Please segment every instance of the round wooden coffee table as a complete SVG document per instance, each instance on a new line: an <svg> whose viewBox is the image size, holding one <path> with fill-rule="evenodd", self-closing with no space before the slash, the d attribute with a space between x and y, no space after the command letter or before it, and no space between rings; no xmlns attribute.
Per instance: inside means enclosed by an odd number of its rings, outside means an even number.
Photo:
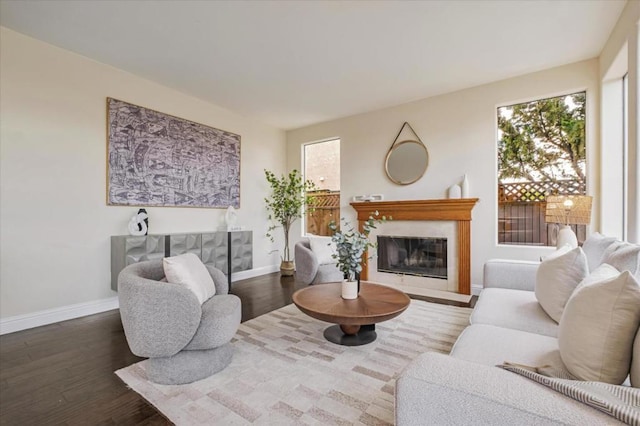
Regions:
<svg viewBox="0 0 640 426"><path fill-rule="evenodd" d="M398 316L409 306L410 300L406 294L400 291L386 286L364 282L362 282L359 297L355 299L348 300L341 297L341 283L316 284L297 291L293 296L293 302L304 313L314 318L339 325L328 327L324 332L324 337L334 343L349 346L357 346L372 342L376 339L375 324Z"/></svg>

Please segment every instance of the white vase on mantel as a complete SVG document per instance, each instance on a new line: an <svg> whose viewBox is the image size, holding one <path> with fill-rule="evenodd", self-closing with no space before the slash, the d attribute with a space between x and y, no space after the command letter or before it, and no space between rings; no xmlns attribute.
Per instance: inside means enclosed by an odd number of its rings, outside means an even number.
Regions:
<svg viewBox="0 0 640 426"><path fill-rule="evenodd" d="M461 198L461 189L460 185L456 184L452 184L448 189L448 198L451 199L457 199Z"/></svg>
<svg viewBox="0 0 640 426"><path fill-rule="evenodd" d="M341 291L341 295L343 299L356 299L358 296L358 283L356 280L352 281L349 281L345 279L342 283Z"/></svg>
<svg viewBox="0 0 640 426"><path fill-rule="evenodd" d="M467 176L467 174L464 174L464 175L461 186L461 194L462 198L469 198L469 182Z"/></svg>

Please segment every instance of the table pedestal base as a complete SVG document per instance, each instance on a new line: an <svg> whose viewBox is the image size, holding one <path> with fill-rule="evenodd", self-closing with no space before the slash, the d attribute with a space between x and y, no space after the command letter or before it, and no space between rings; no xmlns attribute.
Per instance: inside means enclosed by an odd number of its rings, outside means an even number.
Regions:
<svg viewBox="0 0 640 426"><path fill-rule="evenodd" d="M347 346L356 346L368 344L376 340L377 336L375 329L375 324L361 325L359 328L354 330L353 326L346 326L336 325L328 327L324 332L324 337L329 341L336 344ZM355 331L355 334L345 334L343 328L350 332Z"/></svg>

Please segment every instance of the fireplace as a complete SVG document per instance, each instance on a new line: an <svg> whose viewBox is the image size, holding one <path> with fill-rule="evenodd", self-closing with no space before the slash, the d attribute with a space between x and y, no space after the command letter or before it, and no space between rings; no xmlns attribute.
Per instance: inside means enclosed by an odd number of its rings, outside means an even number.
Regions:
<svg viewBox="0 0 640 426"><path fill-rule="evenodd" d="M419 240L437 238L446 240L447 244L446 256L439 261L431 260L433 269L438 269L438 262L446 262L446 277L433 278L437 274L412 275L404 271L390 273L378 271L378 260L372 261L364 260L361 279L391 286L410 294L464 301L469 301L471 293L471 210L478 201L477 197L464 199L418 200L359 202L349 203L356 211L361 232L365 223L373 213L394 218L377 226L369 236L372 242L377 241L377 236L402 236L407 235ZM412 253L412 248L400 247L407 251L407 263L415 263L410 257ZM399 260L391 263L399 265ZM429 248L427 252L437 250ZM394 254L391 260L396 259Z"/></svg>
<svg viewBox="0 0 640 426"><path fill-rule="evenodd" d="M377 240L378 255L377 270L383 272L441 279L447 280L447 238L425 238L378 235Z"/></svg>

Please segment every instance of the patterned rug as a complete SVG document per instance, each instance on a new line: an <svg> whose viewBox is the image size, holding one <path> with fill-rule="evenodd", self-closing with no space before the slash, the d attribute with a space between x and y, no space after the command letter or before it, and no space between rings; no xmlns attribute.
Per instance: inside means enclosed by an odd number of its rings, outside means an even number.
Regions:
<svg viewBox="0 0 640 426"><path fill-rule="evenodd" d="M378 425L393 424L395 379L408 363L419 354L428 351L448 353L459 334L467 326L471 309L448 306L413 300L407 310L397 318L376 325L377 340L367 345L351 347L337 345L324 340L323 331L330 324L313 319L290 305L241 324L232 344L236 350L232 362L225 370L209 378L185 385L159 385L146 380L145 360L117 371L119 377L177 425L224 424L283 425L287 424Z"/></svg>

